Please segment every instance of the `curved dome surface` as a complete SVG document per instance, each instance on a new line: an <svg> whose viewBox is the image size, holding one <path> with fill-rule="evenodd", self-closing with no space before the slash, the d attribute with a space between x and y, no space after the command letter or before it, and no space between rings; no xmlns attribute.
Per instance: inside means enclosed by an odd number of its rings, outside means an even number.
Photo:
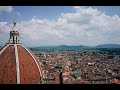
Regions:
<svg viewBox="0 0 120 90"><path fill-rule="evenodd" d="M0 83L3 84L1 83L10 84L20 84L18 83L24 84L39 83L41 78L40 79L41 75L41 71L39 63L37 59L33 53L28 49L23 46L24 45L18 44L15 45L9 44L5 46L4 47L0 52Z"/></svg>
<svg viewBox="0 0 120 90"><path fill-rule="evenodd" d="M0 84L28 84L37 83L41 83L42 71L40 65L40 64L37 58L32 52L32 51L22 45L19 41L19 33L20 32L16 31L15 26L16 28L16 23L14 22L13 30L10 31L10 36L9 41L5 46L0 49Z"/></svg>

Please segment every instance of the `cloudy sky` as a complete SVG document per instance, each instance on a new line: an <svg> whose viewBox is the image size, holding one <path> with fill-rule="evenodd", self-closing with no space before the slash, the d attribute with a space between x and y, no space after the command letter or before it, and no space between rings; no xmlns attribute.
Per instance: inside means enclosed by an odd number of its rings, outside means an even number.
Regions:
<svg viewBox="0 0 120 90"><path fill-rule="evenodd" d="M25 45L30 47L33 46L43 46L62 45L82 45L93 46L101 44L120 44L120 6L0 6L0 46L5 44L8 41L9 37L9 32L12 28L12 24L15 19L17 23L17 29L20 33L20 41Z"/></svg>

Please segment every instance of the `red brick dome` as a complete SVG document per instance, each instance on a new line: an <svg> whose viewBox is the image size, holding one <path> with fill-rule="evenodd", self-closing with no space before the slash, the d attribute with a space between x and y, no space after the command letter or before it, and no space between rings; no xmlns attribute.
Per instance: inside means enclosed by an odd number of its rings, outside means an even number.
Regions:
<svg viewBox="0 0 120 90"><path fill-rule="evenodd" d="M25 84L40 83L41 81L42 74L41 73L42 69L41 71L40 65L35 55L28 49L21 44L19 43L18 42L17 38L13 38L16 37L17 37L18 33L16 35L12 30L11 32L11 37L13 37L9 39L10 42L5 45L0 51L0 84ZM13 35L15 36L12 36ZM13 39L15 40L12 40Z"/></svg>

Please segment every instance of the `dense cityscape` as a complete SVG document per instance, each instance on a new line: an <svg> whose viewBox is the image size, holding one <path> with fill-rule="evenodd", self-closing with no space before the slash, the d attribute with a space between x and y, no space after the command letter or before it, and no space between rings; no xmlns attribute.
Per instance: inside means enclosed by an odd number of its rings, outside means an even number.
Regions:
<svg viewBox="0 0 120 90"><path fill-rule="evenodd" d="M120 84L120 11L120 7L108 6L53 6L28 6L30 7L22 6L0 6L0 16L3 18L0 18L0 84Z"/></svg>
<svg viewBox="0 0 120 90"><path fill-rule="evenodd" d="M113 48L113 50L109 49L111 50L88 50L70 51L56 51L58 50L50 51L33 51L38 58L40 63L41 63L43 75L43 78L42 83L45 84L120 84L120 69L119 71L120 65L120 52L115 51Z"/></svg>

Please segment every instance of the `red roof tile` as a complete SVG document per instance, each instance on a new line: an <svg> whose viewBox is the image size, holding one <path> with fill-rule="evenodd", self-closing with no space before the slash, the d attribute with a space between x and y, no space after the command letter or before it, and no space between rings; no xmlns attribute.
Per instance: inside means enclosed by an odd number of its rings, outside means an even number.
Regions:
<svg viewBox="0 0 120 90"><path fill-rule="evenodd" d="M35 56L34 54L32 58L31 54L21 45L17 45L18 53L19 63L20 79L20 83L23 84L27 84L40 82L40 73L37 64L39 65L39 63L35 57ZM17 82L17 78L16 63L15 49L14 45L8 45L8 47L1 53L0 58L0 84L16 84ZM33 58L33 57L35 58L37 62L36 63L34 59Z"/></svg>
<svg viewBox="0 0 120 90"><path fill-rule="evenodd" d="M14 46L8 46L3 52L0 56L0 84L4 83L5 84L9 83L14 84L16 83L16 66L15 57Z"/></svg>
<svg viewBox="0 0 120 90"><path fill-rule="evenodd" d="M24 49L20 44L18 47L19 64L20 66L20 79L21 83L24 83L22 84L26 83L30 83L39 82L40 80L40 75L39 70L35 62L35 61L29 53L29 52Z"/></svg>

